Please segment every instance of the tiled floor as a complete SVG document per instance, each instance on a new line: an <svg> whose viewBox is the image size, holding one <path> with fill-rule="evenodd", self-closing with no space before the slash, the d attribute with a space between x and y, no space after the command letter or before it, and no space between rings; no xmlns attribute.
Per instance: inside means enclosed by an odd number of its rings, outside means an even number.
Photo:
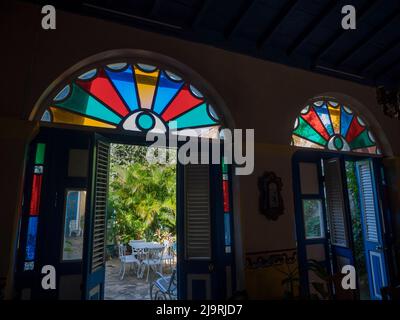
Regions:
<svg viewBox="0 0 400 320"><path fill-rule="evenodd" d="M128 266L124 277L121 281L119 272L120 270L120 263L118 259L115 259L107 261L106 266L105 289L105 300L150 300L150 296L149 291L151 280L147 283L144 279L137 279L134 269L130 270Z"/></svg>
<svg viewBox="0 0 400 320"><path fill-rule="evenodd" d="M133 269L130 271L128 266L123 280L120 280L120 274L119 276L120 267L120 263L118 259L113 259L106 262L105 292L104 300L150 300L150 285L153 280L155 276L151 271L149 277L149 282L146 282L146 279L138 279ZM164 270L164 272L168 273L168 270Z"/></svg>

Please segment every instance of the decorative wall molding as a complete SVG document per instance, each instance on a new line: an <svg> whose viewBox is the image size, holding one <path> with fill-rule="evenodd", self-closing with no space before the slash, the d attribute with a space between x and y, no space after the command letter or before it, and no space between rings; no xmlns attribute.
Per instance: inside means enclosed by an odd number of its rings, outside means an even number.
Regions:
<svg viewBox="0 0 400 320"><path fill-rule="evenodd" d="M291 265L297 263L297 248L289 248L291 249L286 249L267 251L256 252L252 252L246 253L246 269L254 269L271 267L276 266L280 266L286 264Z"/></svg>

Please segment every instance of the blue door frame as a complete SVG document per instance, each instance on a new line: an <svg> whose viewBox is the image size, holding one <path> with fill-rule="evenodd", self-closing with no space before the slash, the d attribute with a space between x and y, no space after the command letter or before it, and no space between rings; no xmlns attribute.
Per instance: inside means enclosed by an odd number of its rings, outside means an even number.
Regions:
<svg viewBox="0 0 400 320"><path fill-rule="evenodd" d="M295 212L296 232L298 248L298 258L300 282L300 293L302 297L308 297L310 293L307 254L306 250L307 245L322 244L326 253L328 252L329 246L327 236L326 214L324 190L322 182L322 171L320 159L311 153L296 153L292 159L293 183L295 202ZM308 199L314 199L321 200L322 204L322 216L324 235L322 238L314 239L306 239L303 214L303 201ZM318 193L311 195L302 195L301 191L300 176L300 162L316 164L318 176ZM329 256L326 254L325 259L320 263L331 273L331 266Z"/></svg>
<svg viewBox="0 0 400 320"><path fill-rule="evenodd" d="M347 211L349 207L347 189L346 185L347 181L344 167L343 165L344 161L361 161L369 160L373 169L374 191L375 199L377 199L374 204L378 211L382 210L383 214L378 217L378 228L381 235L381 240L384 253L381 260L384 261L384 276L387 281L386 284L390 285L394 274L393 266L394 256L390 254L390 249L393 242L393 232L390 226L391 216L386 197L381 196L386 193L383 172L382 159L362 156L356 156L326 152L310 151L299 151L294 154L292 160L293 190L294 190L296 230L298 249L300 284L300 292L303 297L308 297L310 293L307 267L306 247L308 244L319 243L318 241L305 239L304 228L304 221L302 211L302 199L308 198L301 195L299 165L300 162L309 162L316 163L319 168L319 172L320 182L322 182L321 169L320 163L322 159L328 159L337 158L341 160L342 179L344 186L343 190ZM325 243L325 247L332 256L333 262L336 255L348 256L354 264L354 259L345 248L338 247L333 251L330 243ZM338 272L335 268L335 263L329 263L326 269L332 272ZM347 231L349 235L352 235L351 225L348 224ZM353 237L349 236L349 241L352 249L353 245ZM324 211L325 229L327 226L325 209ZM369 270L369 279L373 273ZM349 221L349 214L347 214L347 221ZM381 230L387 231L383 235ZM321 196L325 197L322 190Z"/></svg>

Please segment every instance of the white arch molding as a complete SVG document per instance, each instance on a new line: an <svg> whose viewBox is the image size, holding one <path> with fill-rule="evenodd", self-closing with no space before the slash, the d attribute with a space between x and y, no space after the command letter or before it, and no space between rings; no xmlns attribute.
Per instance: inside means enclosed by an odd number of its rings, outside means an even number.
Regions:
<svg viewBox="0 0 400 320"><path fill-rule="evenodd" d="M203 93L220 117L225 128L234 129L236 125L231 114L223 99L211 85L194 70L182 63L168 56L159 53L138 49L116 49L99 53L84 59L67 69L49 85L36 102L28 118L29 121L39 121L42 115L51 102L55 95L63 89L65 85L71 82L85 71L101 66L117 62L140 63L152 65L165 69L178 74L182 76L184 80L188 81ZM233 208L234 237L236 277L236 286L238 290L244 290L244 260L241 225L241 220L239 198L232 196ZM239 178L233 174L232 179L232 185L233 195L240 194ZM90 130L97 130L94 127Z"/></svg>

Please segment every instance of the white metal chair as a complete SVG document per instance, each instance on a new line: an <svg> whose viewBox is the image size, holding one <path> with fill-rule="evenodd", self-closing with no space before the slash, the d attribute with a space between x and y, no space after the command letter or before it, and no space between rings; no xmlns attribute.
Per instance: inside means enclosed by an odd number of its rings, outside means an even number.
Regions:
<svg viewBox="0 0 400 320"><path fill-rule="evenodd" d="M168 240L164 240L163 244L164 246L164 250L162 258L162 262L166 264L167 263L171 266L175 258L174 253L173 255L172 245Z"/></svg>
<svg viewBox="0 0 400 320"><path fill-rule="evenodd" d="M157 272L159 278L152 282L150 286L150 300L165 300L169 297L169 300L173 300L177 299L177 281L176 270L175 268L170 276L166 276L162 274Z"/></svg>
<svg viewBox="0 0 400 320"><path fill-rule="evenodd" d="M140 272L140 277L142 278L147 267L147 271L146 282L148 282L150 270L151 269L155 272L160 272L161 274L162 264L162 258L164 250L163 246L160 248L155 249L157 248L147 250L145 253L145 257L141 263Z"/></svg>
<svg viewBox="0 0 400 320"><path fill-rule="evenodd" d="M127 263L131 268L137 266L137 274L140 270L140 262L137 258L135 254L126 255L126 246L122 244L119 244L118 248L119 248L120 269L119 275L120 274L121 275L120 279L123 280L125 273Z"/></svg>
<svg viewBox="0 0 400 320"><path fill-rule="evenodd" d="M74 234L77 236L81 236L82 231L80 227L79 228L78 220L70 220L69 225L69 237L71 237L73 233Z"/></svg>
<svg viewBox="0 0 400 320"><path fill-rule="evenodd" d="M140 243L144 243L147 241L143 239L138 239L140 240L130 240L129 243L130 247L131 245L132 253L136 255L137 259L139 257L143 257L144 251L143 249L138 249L134 247L135 244Z"/></svg>

